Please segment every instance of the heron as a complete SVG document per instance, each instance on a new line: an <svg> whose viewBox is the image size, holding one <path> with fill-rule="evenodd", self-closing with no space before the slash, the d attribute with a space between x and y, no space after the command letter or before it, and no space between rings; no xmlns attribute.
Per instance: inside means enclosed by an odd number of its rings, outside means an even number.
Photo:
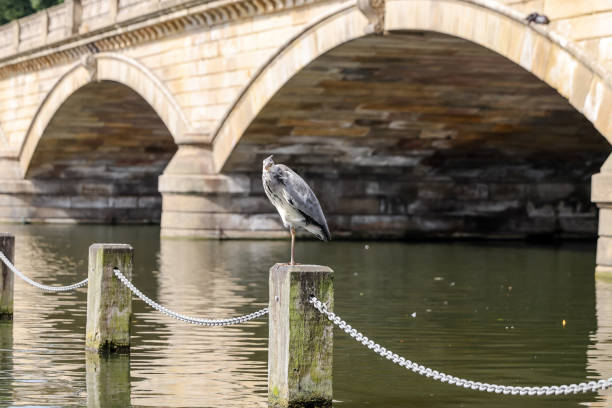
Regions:
<svg viewBox="0 0 612 408"><path fill-rule="evenodd" d="M285 227L290 229L291 235L291 256L290 265L295 265L294 257L295 237L295 227L300 227L308 231L323 241L330 241L331 235L326 220L316 195L305 181L295 172L287 166L282 164L275 164L271 156L263 160L262 181L264 190L268 198L278 211Z"/></svg>

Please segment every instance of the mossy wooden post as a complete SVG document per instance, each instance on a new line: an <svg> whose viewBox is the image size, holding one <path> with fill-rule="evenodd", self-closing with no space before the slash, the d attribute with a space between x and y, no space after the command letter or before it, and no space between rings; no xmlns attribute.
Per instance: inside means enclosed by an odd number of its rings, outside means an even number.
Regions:
<svg viewBox="0 0 612 408"><path fill-rule="evenodd" d="M268 367L269 407L332 407L332 371L333 327L330 321L309 303L310 296L315 295L318 299L327 304L329 311L333 310L333 272L329 267L314 265L298 265L276 264L270 269L269 284L270 297L269 304L269 358Z"/></svg>
<svg viewBox="0 0 612 408"><path fill-rule="evenodd" d="M129 352L130 342L131 298L131 292L114 274L113 270L116 266L127 278L131 280L133 261L133 250L130 245L122 244L92 244L89 249L89 265L87 303L86 345L88 351L99 352L124 353Z"/></svg>
<svg viewBox="0 0 612 408"><path fill-rule="evenodd" d="M13 320L13 302L14 280L14 274L4 263L0 261L1 265L0 283L0 320ZM14 244L15 240L13 235L8 233L0 233L0 249L9 260L14 264Z"/></svg>

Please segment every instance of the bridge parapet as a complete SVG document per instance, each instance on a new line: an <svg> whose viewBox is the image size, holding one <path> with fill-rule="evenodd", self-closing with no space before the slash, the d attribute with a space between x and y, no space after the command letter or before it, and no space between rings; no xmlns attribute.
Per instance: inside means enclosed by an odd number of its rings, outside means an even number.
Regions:
<svg viewBox="0 0 612 408"><path fill-rule="evenodd" d="M67 1L67 2L44 10L35 14L19 19L0 27L0 58L10 57L16 54L62 41L68 39L76 32L74 30L78 23L79 14L75 12L75 5L74 1Z"/></svg>
<svg viewBox="0 0 612 408"><path fill-rule="evenodd" d="M0 64L7 60L45 47L62 45L72 39L79 40L83 37L92 36L136 23L140 26L158 23L167 16L173 19L179 15L183 16L199 11L198 6L207 5L215 1L172 0L68 0L66 2L4 25L0 27ZM219 17L226 18L233 13L220 12ZM244 11L241 7L237 7L235 13L240 14ZM202 20L194 17L197 22Z"/></svg>

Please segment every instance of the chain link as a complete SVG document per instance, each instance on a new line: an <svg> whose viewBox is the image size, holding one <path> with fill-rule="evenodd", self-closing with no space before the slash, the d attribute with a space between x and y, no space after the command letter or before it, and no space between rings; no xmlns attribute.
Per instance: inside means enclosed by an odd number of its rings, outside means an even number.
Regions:
<svg viewBox="0 0 612 408"><path fill-rule="evenodd" d="M170 317L187 323L204 326L226 326L239 324L266 315L268 312L268 308L264 308L253 313L246 315L225 319L216 319L194 318L177 313L166 308L155 302L145 295L137 288L121 273L119 269L114 268L114 273L118 279L138 297L150 306L165 315Z"/></svg>
<svg viewBox="0 0 612 408"><path fill-rule="evenodd" d="M326 305L312 295L310 302L316 309L342 330L364 346L390 361L418 374L445 383L464 388L492 393L516 395L543 396L568 394L582 392L594 392L598 390L604 390L612 386L612 378L604 380L585 382L578 384L534 387L522 386L509 386L477 382L455 377L424 366L406 359L381 346L359 332L334 313L328 311Z"/></svg>
<svg viewBox="0 0 612 408"><path fill-rule="evenodd" d="M4 253L0 251L0 258L4 263L13 273L26 282L31 285L35 287L44 291L55 292L62 292L69 291L85 286L88 282L87 278L79 282L70 285L64 286L50 286L38 283L34 281L25 275L16 268L9 260Z"/></svg>

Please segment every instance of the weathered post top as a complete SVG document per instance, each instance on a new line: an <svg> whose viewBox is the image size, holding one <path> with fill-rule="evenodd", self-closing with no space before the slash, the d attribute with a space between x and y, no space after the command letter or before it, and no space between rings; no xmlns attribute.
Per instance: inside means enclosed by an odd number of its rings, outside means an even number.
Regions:
<svg viewBox="0 0 612 408"><path fill-rule="evenodd" d="M128 352L130 345L131 295L130 290L122 284L120 280L115 277L113 269L117 267L126 278L131 279L133 264L133 248L126 244L92 244L89 249L89 263L87 305L86 346L87 351L102 352Z"/></svg>
<svg viewBox="0 0 612 408"><path fill-rule="evenodd" d="M13 320L13 301L14 279L14 274L2 261L0 271L0 320ZM0 249L11 262L14 262L14 248L15 240L14 235L7 233L0 233Z"/></svg>
<svg viewBox="0 0 612 408"><path fill-rule="evenodd" d="M326 317L320 314L309 302L311 295L326 303L329 310L333 310L333 272L328 266L275 264L270 270L269 281L270 300L269 309L269 371L268 375L269 403L270 407L331 407L332 399L332 377L333 327Z"/></svg>

